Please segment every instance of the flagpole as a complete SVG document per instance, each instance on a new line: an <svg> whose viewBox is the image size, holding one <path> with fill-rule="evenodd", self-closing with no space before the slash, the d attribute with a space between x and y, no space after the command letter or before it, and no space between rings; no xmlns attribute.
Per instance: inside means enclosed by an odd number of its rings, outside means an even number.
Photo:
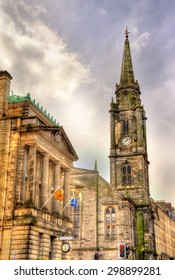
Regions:
<svg viewBox="0 0 175 280"><path fill-rule="evenodd" d="M40 209L41 211L42 209L48 202L53 196L56 192L59 188L60 190L60 186L58 186L58 187L52 194L49 198L43 205Z"/></svg>
<svg viewBox="0 0 175 280"><path fill-rule="evenodd" d="M70 203L72 199L76 197L76 195L74 195L70 200L64 207L61 211L60 214L61 214Z"/></svg>

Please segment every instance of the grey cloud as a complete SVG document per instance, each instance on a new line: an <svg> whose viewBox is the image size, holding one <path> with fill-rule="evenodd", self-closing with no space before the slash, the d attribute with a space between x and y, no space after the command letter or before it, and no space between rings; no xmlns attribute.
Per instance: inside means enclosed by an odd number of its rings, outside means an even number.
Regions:
<svg viewBox="0 0 175 280"><path fill-rule="evenodd" d="M150 177L151 193L160 198L164 196L168 200L175 195L174 186L175 179L172 171L173 159L175 148L173 144L175 123L174 110L174 67L175 59L174 50L175 46L174 31L175 20L174 16L175 4L173 0L162 1L128 0L121 1L111 0L94 1L54 0L44 0L16 1L4 0L1 21L5 18L4 24L7 22L8 34L1 33L2 39L0 43L1 53L8 54L9 62L2 57L3 66L7 61L14 78L12 85L15 89L22 92L31 92L32 96L38 100L65 127L66 131L80 158L78 165L91 168L95 158L100 158L99 169L102 175L109 180L109 163L108 159L109 149L109 104L115 89L115 83L119 81L121 65L125 26L129 25L131 49L135 76L139 81L142 92L141 96L148 118L147 124L148 138L148 152L150 163ZM26 44L20 45L20 36L26 36ZM149 39L140 41L142 34L149 34ZM132 45L136 41L139 52ZM37 73L33 73L33 65L36 65ZM14 29L19 37L14 38ZM46 75L49 83L43 82Z"/></svg>

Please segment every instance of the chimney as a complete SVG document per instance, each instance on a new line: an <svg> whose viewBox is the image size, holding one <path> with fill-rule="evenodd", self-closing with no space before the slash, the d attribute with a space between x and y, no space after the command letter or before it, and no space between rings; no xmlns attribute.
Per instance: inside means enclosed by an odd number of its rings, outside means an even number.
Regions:
<svg viewBox="0 0 175 280"><path fill-rule="evenodd" d="M3 117L7 116L8 110L8 100L10 89L10 82L12 79L11 75L5 70L1 70L0 73L0 118Z"/></svg>

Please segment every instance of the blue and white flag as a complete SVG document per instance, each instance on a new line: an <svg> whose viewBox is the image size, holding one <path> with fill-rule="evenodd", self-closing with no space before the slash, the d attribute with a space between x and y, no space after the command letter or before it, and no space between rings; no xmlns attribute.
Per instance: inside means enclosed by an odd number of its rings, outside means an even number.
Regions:
<svg viewBox="0 0 175 280"><path fill-rule="evenodd" d="M78 204L78 200L74 198L70 201L70 205L74 207L76 207Z"/></svg>

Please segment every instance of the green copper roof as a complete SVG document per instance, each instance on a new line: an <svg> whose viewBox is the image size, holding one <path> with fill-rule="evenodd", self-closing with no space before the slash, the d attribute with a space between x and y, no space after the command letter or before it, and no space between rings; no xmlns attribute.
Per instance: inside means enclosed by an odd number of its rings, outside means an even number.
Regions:
<svg viewBox="0 0 175 280"><path fill-rule="evenodd" d="M12 95L9 96L8 102L11 103L21 102L27 100L31 100L31 98L29 92L26 96Z"/></svg>
<svg viewBox="0 0 175 280"><path fill-rule="evenodd" d="M124 45L124 50L123 55L122 66L121 71L120 84L133 83L135 82L133 69L131 56L129 40L128 41L128 37L126 37Z"/></svg>
<svg viewBox="0 0 175 280"><path fill-rule="evenodd" d="M30 94L29 92L26 96L22 96L16 95L13 94L9 96L8 102L11 103L15 103L24 101L29 100L36 108L40 110L40 112L46 116L54 125L59 126L59 123L55 121L57 120L52 118L54 117L52 116L48 113L47 112L47 111L42 108L44 107L39 105L41 104L35 102L35 99L32 100L30 96Z"/></svg>

